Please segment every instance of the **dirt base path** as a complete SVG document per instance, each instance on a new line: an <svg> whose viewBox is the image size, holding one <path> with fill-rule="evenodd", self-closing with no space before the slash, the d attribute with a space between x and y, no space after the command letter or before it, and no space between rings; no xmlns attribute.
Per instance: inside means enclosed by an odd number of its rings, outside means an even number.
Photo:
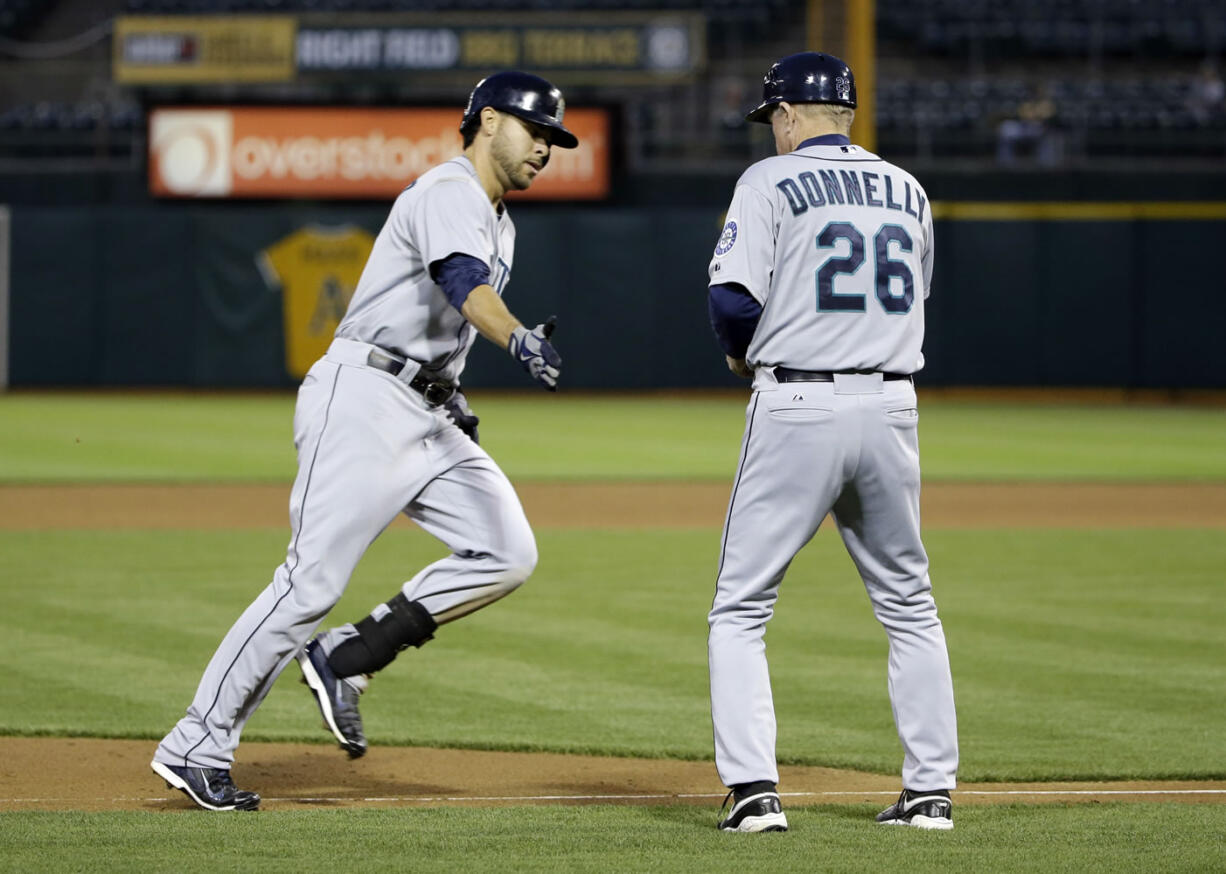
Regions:
<svg viewBox="0 0 1226 874"><path fill-rule="evenodd" d="M711 763L565 755L379 747L352 763L337 749L322 745L244 743L234 774L240 786L260 792L265 809L392 807L550 803L696 803L717 809L724 795ZM923 488L925 528L1016 527L1165 527L1226 528L1226 484L933 484ZM263 485L0 485L0 529L241 528L287 528L288 483ZM148 768L154 742L83 739L0 737L0 810L187 810L193 807L180 793L169 790ZM635 528L720 527L730 486L720 483L526 483L516 484L530 519L537 529L579 527ZM1226 781L1212 782L993 784L961 786L958 803L1136 800L1226 803ZM783 767L780 789L797 803L888 802L898 791L897 777L813 767Z"/></svg>
<svg viewBox="0 0 1226 874"><path fill-rule="evenodd" d="M263 809L476 806L531 804L661 804L692 803L718 809L724 795L712 763L535 753L519 753L374 746L365 758L350 762L340 750L325 745L245 743L233 774L239 786L261 793ZM180 792L169 789L148 767L155 743L151 741L0 737L0 810L195 810ZM955 797L960 804L1126 800L1226 803L1226 782L1165 781L1145 783L962 784ZM796 804L872 802L885 806L898 793L898 777L816 767L781 767L780 791Z"/></svg>
<svg viewBox="0 0 1226 874"><path fill-rule="evenodd" d="M922 505L924 528L1049 527L1169 527L1226 528L1226 484L933 483L923 486ZM0 485L0 529L15 530L70 528L288 528L289 485ZM550 483L524 482L516 485L530 520L536 528L721 527L730 489L727 483L685 482Z"/></svg>

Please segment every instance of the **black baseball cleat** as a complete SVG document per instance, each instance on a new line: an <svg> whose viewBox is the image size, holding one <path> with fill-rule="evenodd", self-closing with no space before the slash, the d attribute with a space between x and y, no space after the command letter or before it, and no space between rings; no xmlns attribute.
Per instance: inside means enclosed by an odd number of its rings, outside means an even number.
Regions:
<svg viewBox="0 0 1226 874"><path fill-rule="evenodd" d="M932 830L953 830L952 803L947 790L933 790L924 792L912 791L904 789L897 802L876 816L876 822L886 825L903 825Z"/></svg>
<svg viewBox="0 0 1226 874"><path fill-rule="evenodd" d="M776 792L763 792L748 796L736 802L729 813L728 817L718 823L718 830L732 832L786 832L788 827L786 817L782 810L780 800Z"/></svg>
<svg viewBox="0 0 1226 874"><path fill-rule="evenodd" d="M239 790L232 781L229 770L198 767L166 765L155 760L151 764L152 770L166 781L167 787L183 791L195 804L204 809L214 811L229 811L233 810L254 811L259 809L260 796L253 792Z"/></svg>
<svg viewBox="0 0 1226 874"><path fill-rule="evenodd" d="M326 725L352 760L363 756L368 749L358 705L361 690L350 682L336 676L330 667L318 635L296 656L303 674L303 682L311 689Z"/></svg>

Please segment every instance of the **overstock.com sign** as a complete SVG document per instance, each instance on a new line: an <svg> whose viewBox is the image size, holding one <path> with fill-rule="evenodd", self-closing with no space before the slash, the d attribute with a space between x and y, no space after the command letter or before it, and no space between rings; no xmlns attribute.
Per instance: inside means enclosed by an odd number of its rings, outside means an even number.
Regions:
<svg viewBox="0 0 1226 874"><path fill-rule="evenodd" d="M230 112L222 110L185 111L155 112L150 121L151 172L154 193L185 196L226 197L232 193L230 160L232 137L232 120Z"/></svg>
<svg viewBox="0 0 1226 874"><path fill-rule="evenodd" d="M389 180L405 183L462 150L459 132L440 132L439 136L414 139L401 136L388 136L380 129L364 136L322 138L315 136L280 139L247 135L234 144L231 154L233 173L242 179L257 182L267 179L312 181L337 179L357 183L373 180Z"/></svg>
<svg viewBox="0 0 1226 874"><path fill-rule="evenodd" d="M150 187L154 195L195 198L260 197L347 198L391 198L423 171L462 152L457 111L445 109L368 109L280 107L274 108L245 107L224 109L156 109L150 120ZM565 199L598 199L607 195L609 184L607 115L601 110L569 109L565 122L581 141L578 150L555 150L548 171L527 191L516 196Z"/></svg>

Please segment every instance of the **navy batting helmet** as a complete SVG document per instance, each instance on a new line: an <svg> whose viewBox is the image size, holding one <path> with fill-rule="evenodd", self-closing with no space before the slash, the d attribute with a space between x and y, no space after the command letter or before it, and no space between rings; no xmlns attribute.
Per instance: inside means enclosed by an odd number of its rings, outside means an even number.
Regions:
<svg viewBox="0 0 1226 874"><path fill-rule="evenodd" d="M462 133L477 124L481 109L487 106L513 115L550 130L550 144L565 148L575 148L578 144L577 137L562 125L565 102L559 89L543 78L519 71L507 71L494 74L480 81L471 93L460 127Z"/></svg>
<svg viewBox="0 0 1226 874"><path fill-rule="evenodd" d="M853 108L857 106L856 89L853 74L846 63L833 55L815 52L802 52L782 58L773 65L763 79L763 102L745 117L750 121L768 123L774 107L780 102L797 103L823 103L840 105Z"/></svg>

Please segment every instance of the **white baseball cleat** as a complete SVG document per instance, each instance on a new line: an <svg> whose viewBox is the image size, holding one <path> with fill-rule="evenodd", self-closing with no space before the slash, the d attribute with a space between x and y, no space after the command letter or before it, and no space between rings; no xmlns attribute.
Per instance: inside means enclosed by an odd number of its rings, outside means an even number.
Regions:
<svg viewBox="0 0 1226 874"><path fill-rule="evenodd" d="M953 830L952 803L947 790L935 790L924 792L914 792L904 789L897 802L876 816L876 822L885 825L902 825L931 830Z"/></svg>
<svg viewBox="0 0 1226 874"><path fill-rule="evenodd" d="M746 797L735 804L727 818L718 823L719 830L733 832L785 832L788 828L786 817L781 808L780 798L773 792L765 792Z"/></svg>

